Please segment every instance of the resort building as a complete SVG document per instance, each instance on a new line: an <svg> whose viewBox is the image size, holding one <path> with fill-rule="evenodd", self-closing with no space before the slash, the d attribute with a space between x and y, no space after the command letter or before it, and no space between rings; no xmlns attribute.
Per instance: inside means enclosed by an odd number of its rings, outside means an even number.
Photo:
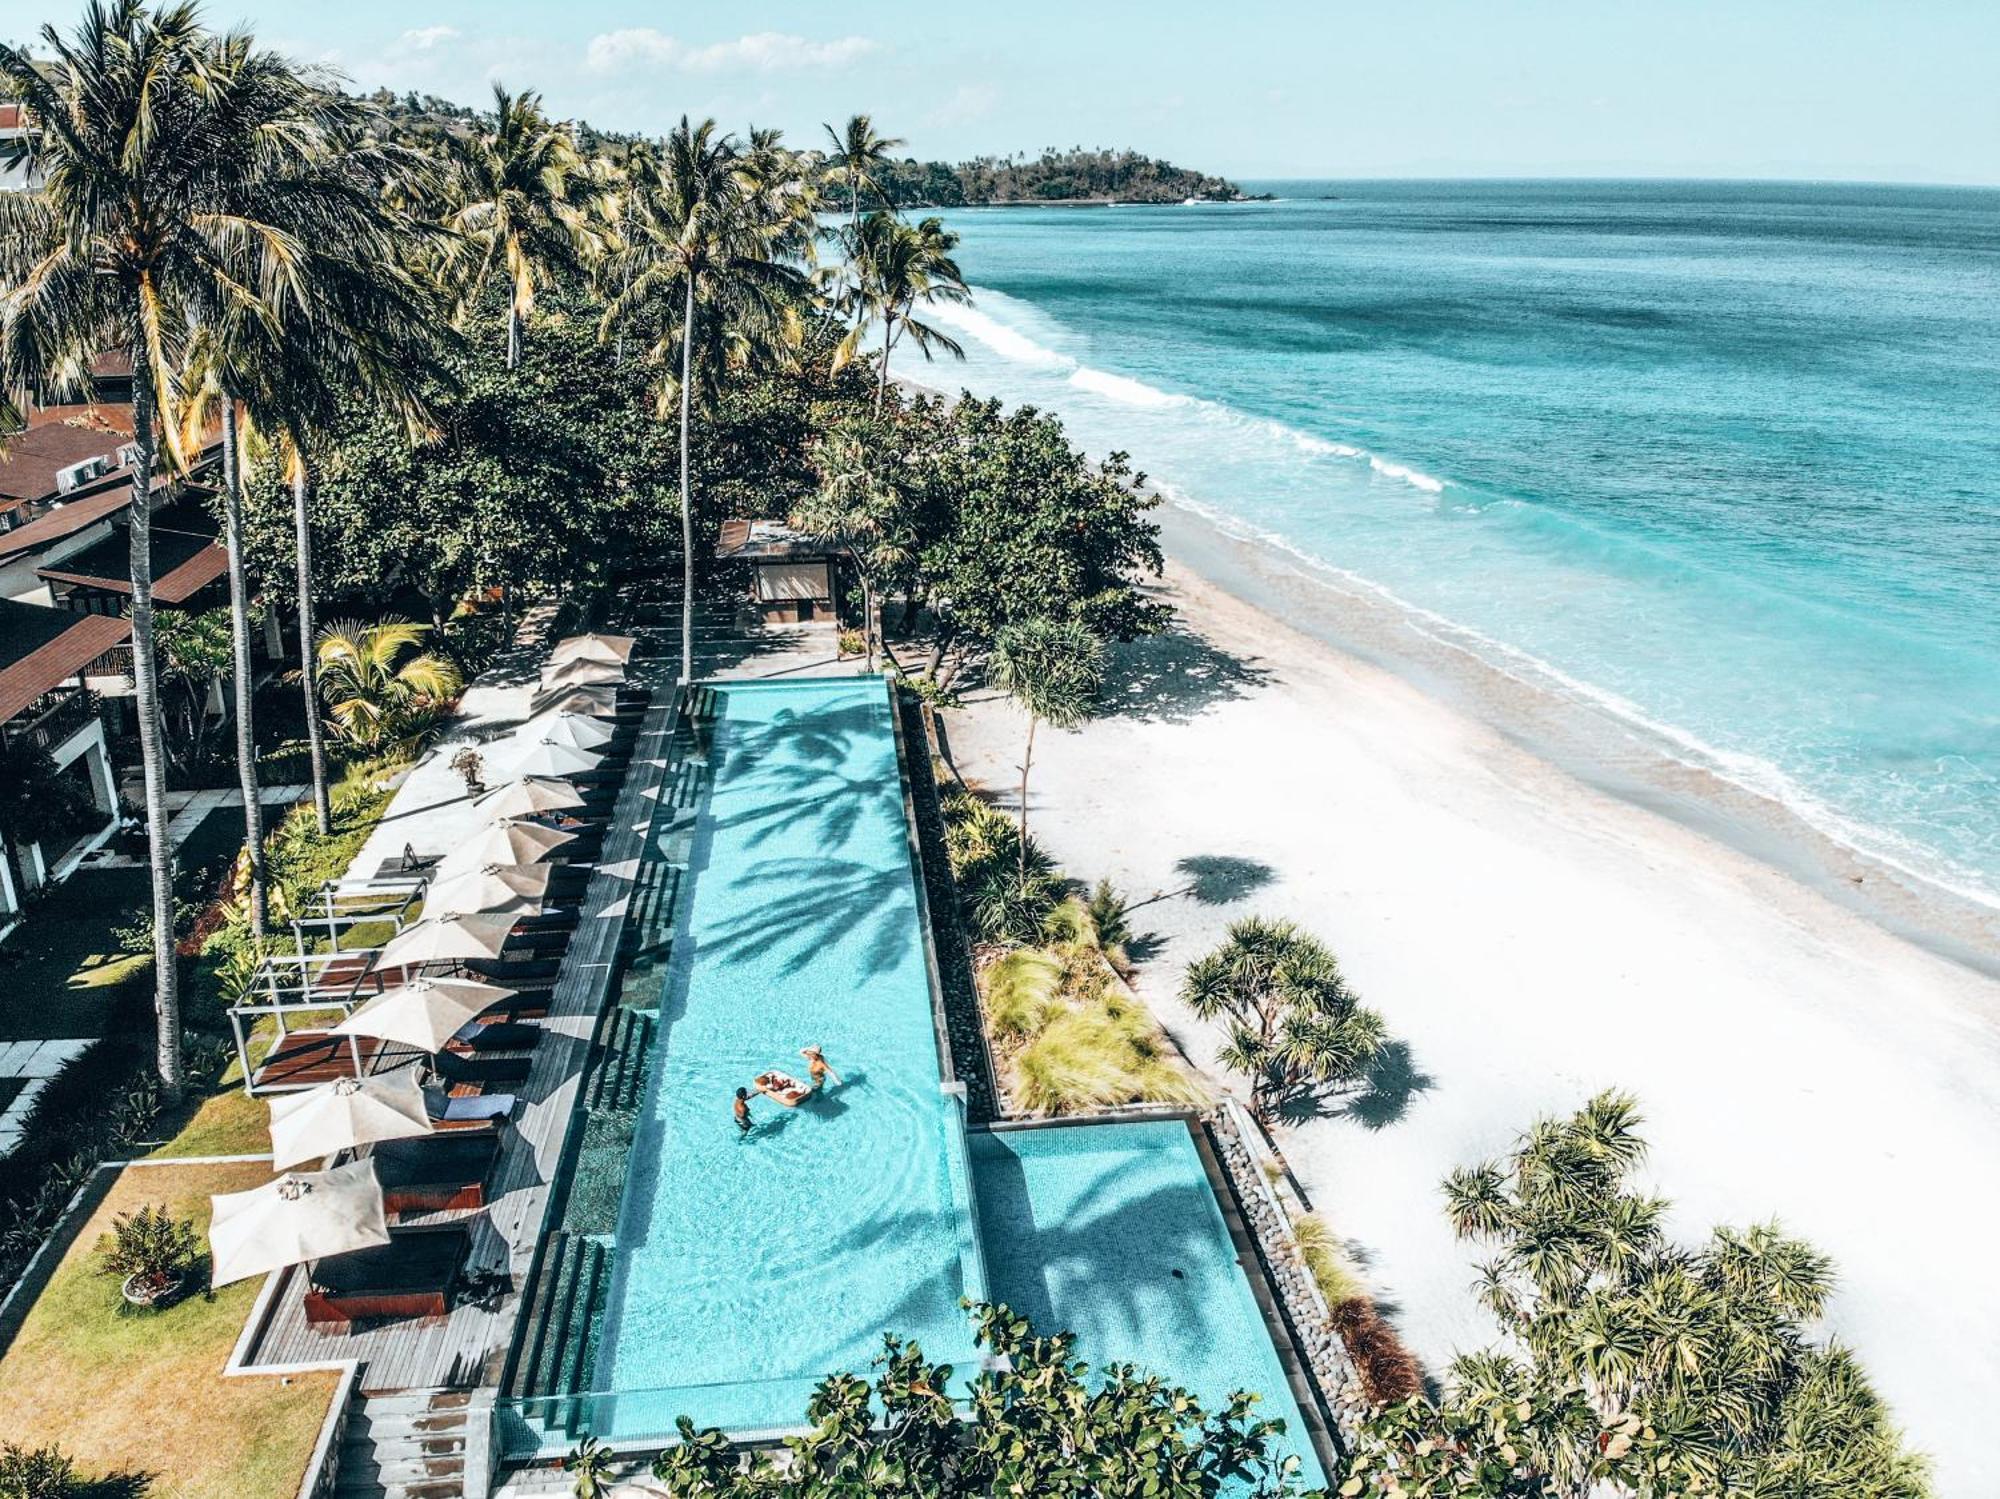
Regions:
<svg viewBox="0 0 2000 1499"><path fill-rule="evenodd" d="M747 586L739 596L750 619L761 622L805 622L834 616L840 553L836 547L805 537L779 521L735 518L723 522L714 555L717 565L739 569L747 576Z"/></svg>
<svg viewBox="0 0 2000 1499"><path fill-rule="evenodd" d="M77 827L62 847L29 842L0 849L0 934L15 925L31 892L60 880L116 829L118 802L102 714L88 680L128 640L130 627L122 617L83 617L61 610L0 599L0 732L9 748L28 744L48 755L58 776L71 777L97 815Z"/></svg>

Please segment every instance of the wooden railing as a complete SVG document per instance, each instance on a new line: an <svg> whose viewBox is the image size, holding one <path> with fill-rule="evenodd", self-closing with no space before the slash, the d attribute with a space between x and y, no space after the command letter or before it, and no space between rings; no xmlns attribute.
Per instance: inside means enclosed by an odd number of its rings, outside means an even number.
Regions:
<svg viewBox="0 0 2000 1499"><path fill-rule="evenodd" d="M85 689L68 688L46 695L43 702L0 728L9 744L28 743L45 752L53 752L57 746L91 721L97 710L97 696Z"/></svg>

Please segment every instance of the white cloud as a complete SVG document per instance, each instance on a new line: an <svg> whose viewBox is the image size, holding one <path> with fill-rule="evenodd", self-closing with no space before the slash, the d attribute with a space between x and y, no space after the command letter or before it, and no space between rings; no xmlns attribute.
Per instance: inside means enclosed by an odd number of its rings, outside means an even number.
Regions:
<svg viewBox="0 0 2000 1499"><path fill-rule="evenodd" d="M1000 97L998 89L989 84L961 84L948 99L927 114L923 123L934 128L960 125L982 118L991 113Z"/></svg>
<svg viewBox="0 0 2000 1499"><path fill-rule="evenodd" d="M690 73L761 72L842 68L878 50L879 44L869 38L854 35L823 41L775 32L753 33L733 40L696 47L649 26L602 33L592 38L586 52L586 64L594 71L611 72L634 66L662 67Z"/></svg>
<svg viewBox="0 0 2000 1499"><path fill-rule="evenodd" d="M416 51L427 51L444 42L459 38L462 34L457 28L447 25L434 25L403 31L400 40L402 45Z"/></svg>

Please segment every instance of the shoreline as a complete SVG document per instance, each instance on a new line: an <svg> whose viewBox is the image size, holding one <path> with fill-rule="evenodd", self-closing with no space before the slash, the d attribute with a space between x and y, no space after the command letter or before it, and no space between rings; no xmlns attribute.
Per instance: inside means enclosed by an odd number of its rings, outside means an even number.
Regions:
<svg viewBox="0 0 2000 1499"><path fill-rule="evenodd" d="M1683 1242L1774 1217L1835 1260L1840 1282L1823 1331L1855 1347L1896 1418L1937 1461L1940 1496L1967 1499L2000 1484L2000 1463L1976 1435L2000 1388L2000 1366L1964 1354L2000 1339L2000 1288L1988 1271L2000 1210L1982 1189L2000 1155L2000 981L1890 930L1852 901L1710 833L1700 818L1592 783L1439 690L1321 638L1281 560L1163 510L1170 561L1161 589L1180 613L1169 634L1118 648L1103 714L1076 732L1038 735L1030 789L1031 830L1072 877L1110 880L1132 903L1138 992L1196 1066L1227 1087L1222 1033L1181 1004L1180 973L1245 915L1292 920L1329 943L1358 994L1385 1017L1393 1043L1364 1089L1280 1125L1280 1143L1312 1203L1348 1246L1380 1304L1433 1375L1498 1337L1473 1293L1479 1251L1452 1236L1437 1188L1450 1169L1501 1153L1538 1117L1571 1111L1605 1087L1637 1096L1651 1153L1634 1184L1672 1200L1666 1231ZM1026 721L1008 700L981 690L947 718L954 764L1012 808ZM1273 593L1292 618L1276 618L1203 572L1203 566Z"/></svg>
<svg viewBox="0 0 2000 1499"><path fill-rule="evenodd" d="M2000 978L2000 908L1834 835L1785 803L1674 752L1666 740L1604 708L1498 669L1493 663L1437 634L1420 630L1406 610L1269 541L1232 531L1221 521L1163 494L1155 514L1166 555L1243 605L1276 618L1335 652L1360 658L1397 676L1454 710L1468 714L1551 766L1606 794L1662 816L1759 862L1816 893L1860 914L1892 934L1989 978Z"/></svg>

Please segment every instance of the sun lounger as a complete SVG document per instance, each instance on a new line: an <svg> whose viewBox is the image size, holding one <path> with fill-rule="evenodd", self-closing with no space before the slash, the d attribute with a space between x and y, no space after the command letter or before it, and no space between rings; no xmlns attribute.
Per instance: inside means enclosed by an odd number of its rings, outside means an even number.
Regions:
<svg viewBox="0 0 2000 1499"><path fill-rule="evenodd" d="M511 1116L518 1097L510 1093L472 1093L453 1095L441 1088L427 1087L423 1091L428 1116L437 1130L462 1131L497 1127Z"/></svg>
<svg viewBox="0 0 2000 1499"><path fill-rule="evenodd" d="M470 1242L469 1232L461 1226L446 1229L393 1232L390 1243L317 1260L306 1267L310 1285L304 1298L305 1319L312 1325L345 1332L357 1321L446 1316Z"/></svg>
<svg viewBox="0 0 2000 1499"><path fill-rule="evenodd" d="M466 1057L447 1051L438 1054L434 1059L434 1065L439 1077L449 1084L506 1085L524 1082L530 1074L532 1058L524 1056L488 1057Z"/></svg>
<svg viewBox="0 0 2000 1499"><path fill-rule="evenodd" d="M539 1025L523 1021L479 1018L469 1022L451 1037L449 1044L453 1050L480 1052L530 1050L539 1042L543 1031Z"/></svg>
<svg viewBox="0 0 2000 1499"><path fill-rule="evenodd" d="M425 1136L378 1143L370 1152L383 1193L385 1211L392 1213L427 1213L459 1211L485 1206L485 1184L499 1153L499 1138L491 1133L445 1137Z"/></svg>

